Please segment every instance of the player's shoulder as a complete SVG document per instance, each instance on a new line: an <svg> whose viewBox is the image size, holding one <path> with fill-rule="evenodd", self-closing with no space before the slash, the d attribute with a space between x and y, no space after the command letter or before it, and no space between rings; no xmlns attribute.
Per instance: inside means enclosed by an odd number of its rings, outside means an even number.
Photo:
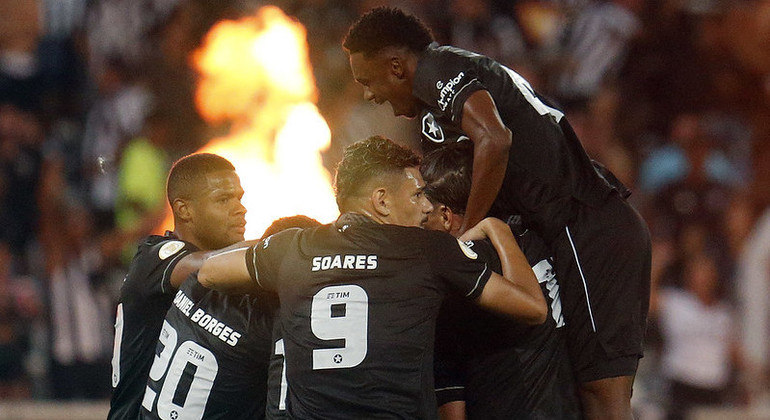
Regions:
<svg viewBox="0 0 770 420"><path fill-rule="evenodd" d="M483 260L488 261L493 258L497 258L497 254L494 247L489 239L483 239L479 240L458 241L460 242L479 255Z"/></svg>
<svg viewBox="0 0 770 420"><path fill-rule="evenodd" d="M373 229L382 229L386 235L397 240L404 241L409 241L418 246L430 241L436 240L435 238L443 236L441 232L429 230L418 227L394 225L392 224L384 224L380 225L375 225Z"/></svg>
<svg viewBox="0 0 770 420"><path fill-rule="evenodd" d="M277 250L281 250L284 251L293 244L297 245L299 240L300 240L308 234L312 235L314 231L318 229L317 227L303 229L295 227L286 229L269 236L262 240L257 246L257 252L261 247L261 251L266 251L273 252Z"/></svg>
<svg viewBox="0 0 770 420"><path fill-rule="evenodd" d="M470 241L465 242L458 239L448 233L442 231L426 230L419 229L423 232L415 242L419 244L426 255L434 255L440 257L447 256L454 252L460 251L469 258L474 259L478 258L478 253L473 250L472 246L476 244Z"/></svg>
<svg viewBox="0 0 770 420"><path fill-rule="evenodd" d="M155 277L161 276L163 271L177 262L185 255L198 250L196 246L188 242L183 241L168 231L166 235L151 235L146 237L140 241L137 250L129 267L126 282L131 283L135 281L143 282L149 276L154 278L149 281L156 281Z"/></svg>
<svg viewBox="0 0 770 420"><path fill-rule="evenodd" d="M165 235L150 235L144 238L139 244L135 260L166 260L178 254L183 250L191 251L197 249L193 244L183 241L168 231Z"/></svg>

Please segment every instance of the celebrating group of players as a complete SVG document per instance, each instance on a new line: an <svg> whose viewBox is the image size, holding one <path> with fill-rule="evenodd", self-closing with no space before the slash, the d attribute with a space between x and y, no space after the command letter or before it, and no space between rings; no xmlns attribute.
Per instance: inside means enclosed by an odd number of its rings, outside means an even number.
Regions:
<svg viewBox="0 0 770 420"><path fill-rule="evenodd" d="M301 419L426 418L460 419L577 418L631 418L631 388L641 350L649 295L650 243L644 222L625 200L629 192L605 168L588 158L562 112L537 95L522 77L488 57L434 43L430 31L416 18L395 8L376 8L353 24L344 42L354 77L363 87L366 100L390 103L395 115L421 119L423 157L378 135L349 146L336 170L335 193L341 216L328 226L303 217L277 220L259 241L244 241L246 210L240 202L243 191L232 164L217 155L195 154L176 161L169 174L166 192L174 214L175 231L143 240L124 280L116 321L110 419L293 418Z"/></svg>

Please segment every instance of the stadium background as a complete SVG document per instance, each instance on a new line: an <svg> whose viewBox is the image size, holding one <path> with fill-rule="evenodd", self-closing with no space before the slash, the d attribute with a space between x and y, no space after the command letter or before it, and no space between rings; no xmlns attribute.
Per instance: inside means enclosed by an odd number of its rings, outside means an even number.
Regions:
<svg viewBox="0 0 770 420"><path fill-rule="evenodd" d="M256 155L293 173L310 166L332 170L345 145L377 132L417 148L416 122L393 118L389 107L364 103L360 88L353 82L340 42L351 22L364 11L381 4L397 5L425 19L440 42L484 53L521 73L540 92L560 102L590 155L610 167L634 192L631 201L647 220L653 237L653 295L647 349L635 386L634 405L641 419L661 418L669 401L668 378L717 376L728 380L692 384L719 390L719 416L768 416L770 401L770 125L770 0L535 0L307 1L191 0L0 0L0 373L0 418L101 416L108 397L114 308L126 264L138 239L161 224L165 214L164 177L171 161L221 138L261 136L257 150L236 149L236 155ZM237 115L202 105L200 89L206 68L192 57L203 50L209 31L221 20L240 22L273 3L306 28L312 86L296 96L259 90L249 93L245 110ZM244 187L258 190L250 214L259 206L278 209L255 224L250 236L258 236L273 217L309 212L330 198L310 196L315 180L330 177L322 171L266 181L261 171ZM706 316L674 329L665 327L661 319L685 320L684 315L706 308L726 314L726 322L709 324ZM308 126L298 137L321 136L304 147L281 147L278 140L285 128ZM308 121L270 112L283 106L287 96L310 104ZM256 77L244 63L239 76L222 76L246 86ZM669 304L673 289L692 306ZM231 110L239 98L229 91L222 109ZM259 184L274 184L281 193L259 190ZM251 122L259 133L238 131ZM309 214L327 222L333 213ZM676 363L682 356L697 363ZM278 119L286 126L267 126Z"/></svg>

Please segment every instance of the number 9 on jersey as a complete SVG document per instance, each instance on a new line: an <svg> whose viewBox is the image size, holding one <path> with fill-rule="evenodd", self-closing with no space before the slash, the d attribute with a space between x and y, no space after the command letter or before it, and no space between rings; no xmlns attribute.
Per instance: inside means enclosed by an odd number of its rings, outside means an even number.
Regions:
<svg viewBox="0 0 770 420"><path fill-rule="evenodd" d="M367 353L368 315L368 296L365 290L357 285L326 286L314 295L311 307L311 330L316 337L323 340L344 340L344 347L338 348L313 349L313 370L327 369L350 368L359 365L364 359Z"/></svg>

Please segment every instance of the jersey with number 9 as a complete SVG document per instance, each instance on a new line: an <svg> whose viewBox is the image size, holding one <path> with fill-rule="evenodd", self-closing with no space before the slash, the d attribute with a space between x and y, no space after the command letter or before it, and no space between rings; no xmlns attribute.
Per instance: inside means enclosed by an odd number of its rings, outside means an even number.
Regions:
<svg viewBox="0 0 770 420"><path fill-rule="evenodd" d="M435 322L441 301L447 292L454 290L472 299L478 297L490 275L487 265L463 250L457 240L446 234L414 228L378 224L360 215L344 214L336 223L306 230L286 230L249 249L246 260L253 278L264 289L277 291L281 301L280 315L283 339L275 344L275 353L281 352L285 358L285 390L277 403L285 406L291 418L435 418L436 412L432 365Z"/></svg>

